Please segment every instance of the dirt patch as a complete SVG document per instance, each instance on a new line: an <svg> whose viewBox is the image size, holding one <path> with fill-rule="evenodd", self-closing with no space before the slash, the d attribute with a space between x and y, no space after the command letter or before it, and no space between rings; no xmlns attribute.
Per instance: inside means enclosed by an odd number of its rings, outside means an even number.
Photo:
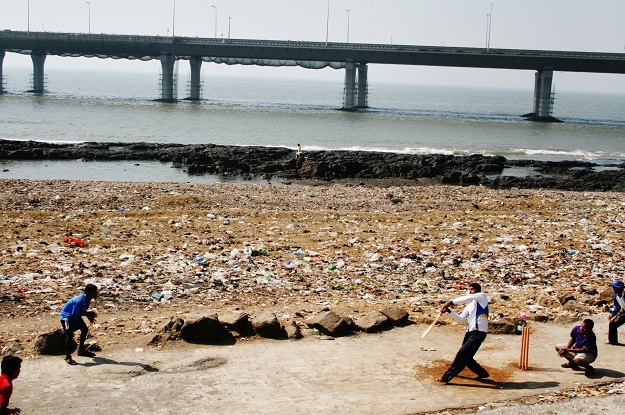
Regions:
<svg viewBox="0 0 625 415"><path fill-rule="evenodd" d="M478 379L467 367L457 376L452 380L450 384L457 385L481 385L484 387L489 387L501 389L500 385L504 385L509 381L512 376L511 370L515 368L495 368L482 365L489 373L490 377L486 379ZM421 379L429 379L432 383L437 383L437 379L446 371L451 363L451 360L435 360L426 365L414 365L417 372L417 377Z"/></svg>

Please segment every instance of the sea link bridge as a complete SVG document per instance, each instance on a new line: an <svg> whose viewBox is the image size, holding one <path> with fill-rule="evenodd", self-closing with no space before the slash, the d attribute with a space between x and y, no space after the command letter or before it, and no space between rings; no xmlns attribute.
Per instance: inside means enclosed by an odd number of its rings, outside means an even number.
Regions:
<svg viewBox="0 0 625 415"><path fill-rule="evenodd" d="M33 62L32 92L43 93L45 88L44 64L47 55L149 60L159 59L162 67L160 100L175 101L177 88L174 67L177 60L189 60L191 79L188 99L201 100L201 66L203 62L268 66L298 66L311 69L332 68L346 70L342 108L349 110L368 107L367 86L368 64L411 65L508 69L535 71L533 111L524 115L535 120L550 120L553 107L552 81L554 71L625 74L625 55L620 53L449 47L406 45L311 42L296 41L149 36L5 31L0 31L0 93L5 92L7 81L2 75L2 65L6 52L30 54Z"/></svg>

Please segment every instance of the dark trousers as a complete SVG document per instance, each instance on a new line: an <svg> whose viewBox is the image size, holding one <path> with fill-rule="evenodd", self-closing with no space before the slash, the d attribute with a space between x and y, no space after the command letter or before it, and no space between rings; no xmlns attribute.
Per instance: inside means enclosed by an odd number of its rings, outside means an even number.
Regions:
<svg viewBox="0 0 625 415"><path fill-rule="evenodd" d="M609 329L608 340L610 344L618 344L618 332L617 330L621 325L625 324L625 317L621 316L618 322L614 322L610 321L609 324Z"/></svg>
<svg viewBox="0 0 625 415"><path fill-rule="evenodd" d="M442 379L446 382L448 382L456 376L466 367L467 367L479 377L488 377L489 375L487 371L474 360L474 356L477 352L488 333L475 330L465 334L462 345L456 355L454 360L447 371L443 374Z"/></svg>
<svg viewBox="0 0 625 415"><path fill-rule="evenodd" d="M65 348L66 356L71 356L71 351L75 345L72 346L75 331L80 331L79 346L79 350L84 349L84 344L86 340L88 333L88 328L86 324L82 318L78 318L80 319L74 321L68 322L64 320L61 320L61 323L64 335L66 336L65 344Z"/></svg>

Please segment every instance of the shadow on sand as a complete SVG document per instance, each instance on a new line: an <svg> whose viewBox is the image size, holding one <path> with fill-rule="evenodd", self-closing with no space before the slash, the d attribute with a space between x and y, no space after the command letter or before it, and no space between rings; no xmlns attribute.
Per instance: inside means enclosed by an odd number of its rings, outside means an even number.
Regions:
<svg viewBox="0 0 625 415"><path fill-rule="evenodd" d="M158 372L159 369L150 365L142 363L136 362L119 362L111 359L100 357L94 357L93 362L89 362L82 364L82 366L89 367L93 366L106 365L116 365L134 367L141 367L144 371L149 372Z"/></svg>
<svg viewBox="0 0 625 415"><path fill-rule="evenodd" d="M526 381L518 382L502 381L498 381L491 379L480 379L461 375L456 378L475 381L472 383L454 383L452 379L449 385L465 387L504 390L521 390L544 389L559 387L560 383L553 381L538 382Z"/></svg>
<svg viewBox="0 0 625 415"><path fill-rule="evenodd" d="M614 379L621 378L625 377L625 373L616 370L604 368L595 368L595 373L588 378L592 379L598 379L609 378Z"/></svg>

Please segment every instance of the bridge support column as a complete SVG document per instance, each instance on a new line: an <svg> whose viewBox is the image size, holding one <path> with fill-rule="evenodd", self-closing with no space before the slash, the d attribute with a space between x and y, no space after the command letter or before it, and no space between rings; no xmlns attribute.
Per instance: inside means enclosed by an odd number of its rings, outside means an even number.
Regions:
<svg viewBox="0 0 625 415"><path fill-rule="evenodd" d="M189 100L201 100L201 72L202 58L193 57L190 59L191 79Z"/></svg>
<svg viewBox="0 0 625 415"><path fill-rule="evenodd" d="M547 117L551 115L552 108L551 89L552 91L553 70L543 70L537 72L535 75L534 107L535 114L539 117Z"/></svg>
<svg viewBox="0 0 625 415"><path fill-rule="evenodd" d="M355 107L356 83L356 63L352 62L347 62L345 65L345 78L344 93L343 110L353 110Z"/></svg>
<svg viewBox="0 0 625 415"><path fill-rule="evenodd" d="M31 57L33 64L32 89L27 92L39 93L43 93L45 89L45 74L44 69L46 54L36 53L31 53Z"/></svg>
<svg viewBox="0 0 625 415"><path fill-rule="evenodd" d="M368 108L368 88L367 79L368 67L366 63L360 63L358 66L358 79L357 102L357 108Z"/></svg>
<svg viewBox="0 0 625 415"><path fill-rule="evenodd" d="M561 121L552 116L553 104L554 100L552 90L553 70L549 69L545 69L536 72L535 77L534 99L533 106L533 112L525 115L529 120L536 121L558 122Z"/></svg>
<svg viewBox="0 0 625 415"><path fill-rule="evenodd" d="M170 54L160 55L160 60L162 68L161 85L161 101L168 102L174 101L174 57Z"/></svg>
<svg viewBox="0 0 625 415"><path fill-rule="evenodd" d="M4 93L5 91L5 82L3 74L3 61L5 56L5 52L4 50L0 50L0 94Z"/></svg>

